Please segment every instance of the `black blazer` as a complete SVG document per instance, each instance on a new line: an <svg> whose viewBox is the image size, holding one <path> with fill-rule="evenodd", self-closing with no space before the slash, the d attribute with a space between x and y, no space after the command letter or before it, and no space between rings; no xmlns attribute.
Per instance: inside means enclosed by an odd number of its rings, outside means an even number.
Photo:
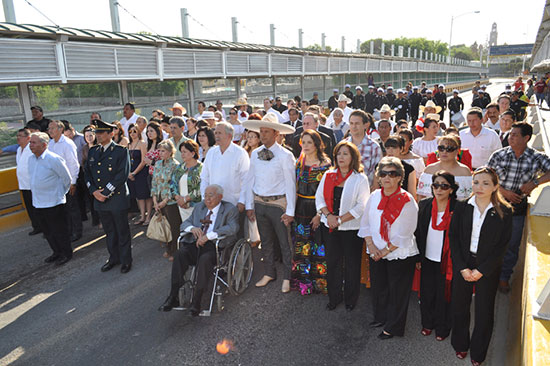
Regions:
<svg viewBox="0 0 550 366"><path fill-rule="evenodd" d="M419 205L418 217L417 226L415 234L417 245L422 259L425 257L427 235L429 227L431 224L431 217L432 203L435 198L433 197L428 197L421 200L418 205ZM456 200L451 199L450 204L450 211L453 212ZM447 233L447 231L444 232L444 238Z"/></svg>
<svg viewBox="0 0 550 366"><path fill-rule="evenodd" d="M504 217L500 218L494 207L488 211L481 228L478 248L477 253L478 271L485 276L492 274L495 270L499 270L512 233L512 210L503 206ZM458 201L455 206L451 222L449 235L453 268L455 274L468 267L467 262L470 252L471 235L473 222L473 213L474 207L465 201Z"/></svg>
<svg viewBox="0 0 550 366"><path fill-rule="evenodd" d="M332 161L332 155L335 144L335 140L334 135L332 130L323 126L319 126L318 132L325 146L325 152ZM297 159L301 153L301 147L299 143L303 130L303 126L297 128L293 136L292 147L294 155ZM332 134L332 138L321 129L321 127L329 130Z"/></svg>

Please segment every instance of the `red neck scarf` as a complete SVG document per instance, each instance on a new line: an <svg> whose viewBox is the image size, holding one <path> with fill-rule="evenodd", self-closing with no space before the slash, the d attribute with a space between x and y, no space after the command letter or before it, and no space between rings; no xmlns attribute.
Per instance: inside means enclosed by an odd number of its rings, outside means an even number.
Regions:
<svg viewBox="0 0 550 366"><path fill-rule="evenodd" d="M432 229L440 231L446 231L443 244L441 266L441 273L445 275L445 298L448 303L451 299L452 265L450 247L449 236L449 228L452 215L450 211L450 198L443 215L441 223L437 225L438 207L436 198L433 198L431 216L431 223Z"/></svg>
<svg viewBox="0 0 550 366"><path fill-rule="evenodd" d="M377 208L380 210L383 210L381 217L380 232L382 239L389 243L390 242L389 235L390 226L392 225L400 214L405 204L410 201L410 199L406 192L401 190L401 188L397 188L395 192L388 196L384 195L384 187L381 190L382 197L380 202Z"/></svg>
<svg viewBox="0 0 550 366"><path fill-rule="evenodd" d="M342 182L346 181L348 177L352 174L353 170L351 168L345 177L342 176L340 169L336 169L338 170L335 172L326 173L326 175L323 193L324 193L325 202L330 213L338 215L338 213L333 213L334 189L335 187L339 186Z"/></svg>

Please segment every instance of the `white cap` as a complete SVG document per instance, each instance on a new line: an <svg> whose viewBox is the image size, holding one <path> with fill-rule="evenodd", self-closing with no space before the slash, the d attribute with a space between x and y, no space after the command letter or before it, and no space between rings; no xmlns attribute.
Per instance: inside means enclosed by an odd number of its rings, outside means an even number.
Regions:
<svg viewBox="0 0 550 366"><path fill-rule="evenodd" d="M345 88L350 88L350 84L345 84Z"/></svg>
<svg viewBox="0 0 550 366"><path fill-rule="evenodd" d="M420 88L417 86L413 86L412 88L413 90L417 90Z"/></svg>
<svg viewBox="0 0 550 366"><path fill-rule="evenodd" d="M387 88L389 90L393 90L393 88L390 84Z"/></svg>
<svg viewBox="0 0 550 366"><path fill-rule="evenodd" d="M369 85L368 88L369 89L374 89L374 86L373 85Z"/></svg>
<svg viewBox="0 0 550 366"><path fill-rule="evenodd" d="M361 90L362 91L363 90L361 86L356 86L355 90L356 89L357 90Z"/></svg>
<svg viewBox="0 0 550 366"><path fill-rule="evenodd" d="M482 85L481 86L482 89L486 89L488 87L484 84Z"/></svg>
<svg viewBox="0 0 550 366"><path fill-rule="evenodd" d="M334 91L333 92L339 93L338 92L340 91L336 88L332 90Z"/></svg>
<svg viewBox="0 0 550 366"><path fill-rule="evenodd" d="M456 88L455 90L454 88L453 93L457 93L458 95L459 92Z"/></svg>
<svg viewBox="0 0 550 366"><path fill-rule="evenodd" d="M201 116L200 118L203 119L214 119L215 117L214 112L210 111L204 111Z"/></svg>
<svg viewBox="0 0 550 366"><path fill-rule="evenodd" d="M381 87L376 90L379 92L384 92L384 88L383 90Z"/></svg>
<svg viewBox="0 0 550 366"><path fill-rule="evenodd" d="M430 89L427 89L426 91L427 95L428 93L431 94L434 92Z"/></svg>
<svg viewBox="0 0 550 366"><path fill-rule="evenodd" d="M398 89L397 92L399 95L400 93L403 94L404 92L402 89Z"/></svg>
<svg viewBox="0 0 550 366"><path fill-rule="evenodd" d="M507 89L511 89L511 84L506 84L505 87Z"/></svg>
<svg viewBox="0 0 550 366"><path fill-rule="evenodd" d="M439 84L439 86L437 87L441 88L445 88L444 84Z"/></svg>

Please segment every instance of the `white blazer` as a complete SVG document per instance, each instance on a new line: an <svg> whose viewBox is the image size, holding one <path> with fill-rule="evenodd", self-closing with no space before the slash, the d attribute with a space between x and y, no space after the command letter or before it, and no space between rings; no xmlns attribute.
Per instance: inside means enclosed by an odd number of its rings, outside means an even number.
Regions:
<svg viewBox="0 0 550 366"><path fill-rule="evenodd" d="M348 230L358 230L360 227L360 220L366 205L366 203L370 195L370 185L367 177L364 173L353 172L344 183L344 185L340 204L339 217L349 212L355 219L343 223L338 229L343 231ZM325 180L328 173L336 172L336 170L329 170L324 174L316 192L315 198L317 211L327 206L324 196L324 190ZM321 221L327 228L328 226L327 221L325 216L321 216Z"/></svg>

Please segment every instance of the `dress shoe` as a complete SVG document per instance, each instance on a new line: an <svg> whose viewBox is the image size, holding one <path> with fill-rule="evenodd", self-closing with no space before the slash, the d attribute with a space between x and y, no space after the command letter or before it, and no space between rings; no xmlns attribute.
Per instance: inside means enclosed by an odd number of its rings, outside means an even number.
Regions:
<svg viewBox="0 0 550 366"><path fill-rule="evenodd" d="M118 264L120 263L116 263L108 261L101 267L101 272L106 272L110 270Z"/></svg>
<svg viewBox="0 0 550 366"><path fill-rule="evenodd" d="M509 282L504 280L500 280L498 289L501 293L506 294L510 292L510 287Z"/></svg>
<svg viewBox="0 0 550 366"><path fill-rule="evenodd" d="M264 275L261 280L256 283L255 286L258 287L263 287L267 285L270 282L274 280L275 279L269 276L265 275Z"/></svg>
<svg viewBox="0 0 550 366"><path fill-rule="evenodd" d="M480 366L481 364L481 362L478 362L472 359L471 362L472 366Z"/></svg>
<svg viewBox="0 0 550 366"><path fill-rule="evenodd" d="M46 258L45 258L44 262L47 263L51 263L56 261L59 257L57 254L52 254L52 255Z"/></svg>
<svg viewBox="0 0 550 366"><path fill-rule="evenodd" d="M355 306L353 305L346 305L345 307L347 312L349 312L353 311L353 310Z"/></svg>
<svg viewBox="0 0 550 366"><path fill-rule="evenodd" d="M56 261L55 264L58 266L62 265L66 263L71 259L70 257L62 256L63 257L59 257Z"/></svg>
<svg viewBox="0 0 550 366"><path fill-rule="evenodd" d="M190 308L188 313L190 317L198 317L200 315L200 311L198 309L194 308Z"/></svg>
<svg viewBox="0 0 550 366"><path fill-rule="evenodd" d="M445 340L447 337L445 336L436 336L436 341L440 341L440 342Z"/></svg>
<svg viewBox="0 0 550 366"><path fill-rule="evenodd" d="M167 312L172 310L173 308L178 307L180 306L177 296L168 296L164 303L157 309L160 311Z"/></svg>
<svg viewBox="0 0 550 366"><path fill-rule="evenodd" d="M130 271L131 269L131 264L123 264L121 267L121 268L120 272L122 273L126 273Z"/></svg>
<svg viewBox="0 0 550 366"><path fill-rule="evenodd" d="M33 236L38 234L41 233L42 233L42 231L38 229L34 229L28 233L29 236Z"/></svg>
<svg viewBox="0 0 550 366"><path fill-rule="evenodd" d="M424 328L421 330L421 334L424 336L428 336L432 334L432 330L430 329Z"/></svg>
<svg viewBox="0 0 550 366"><path fill-rule="evenodd" d="M78 234L80 235L75 235L71 236L71 242L74 242L82 238L82 234Z"/></svg>
<svg viewBox="0 0 550 366"><path fill-rule="evenodd" d="M336 309L337 305L329 303L326 306L326 310L331 311L335 309Z"/></svg>
<svg viewBox="0 0 550 366"><path fill-rule="evenodd" d="M467 354L467 352L456 352L456 357L460 359L462 359L466 358Z"/></svg>
<svg viewBox="0 0 550 366"><path fill-rule="evenodd" d="M378 336L379 339L384 340L390 339L393 338L393 335L385 333L386 332L381 332Z"/></svg>
<svg viewBox="0 0 550 366"><path fill-rule="evenodd" d="M290 281L288 280L283 280L282 285L282 289L280 290L284 293L286 293L290 292Z"/></svg>

